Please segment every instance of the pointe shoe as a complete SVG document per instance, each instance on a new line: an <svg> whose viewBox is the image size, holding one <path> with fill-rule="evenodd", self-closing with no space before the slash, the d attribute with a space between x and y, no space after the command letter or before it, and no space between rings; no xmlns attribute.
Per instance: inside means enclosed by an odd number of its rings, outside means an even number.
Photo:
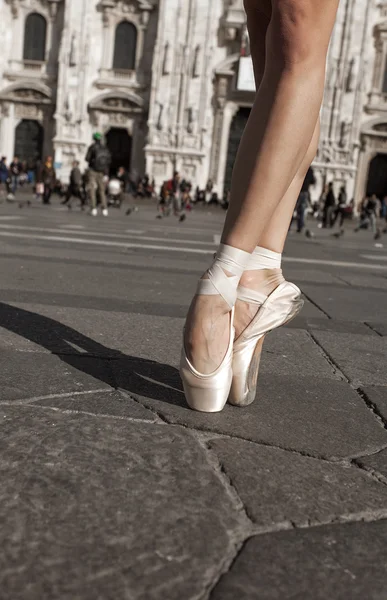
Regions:
<svg viewBox="0 0 387 600"><path fill-rule="evenodd" d="M233 344L235 336L235 331L233 326L234 314L234 307L237 296L237 289L239 281L250 255L244 251L228 246L222 245L213 265L208 272L208 279L199 280L197 294L204 295L221 295L230 308L230 333L227 351L223 360L217 369L209 374L200 373L189 360L183 342L180 367L180 373L183 384L186 400L190 408L201 412L212 413L223 411L228 399L232 381ZM226 276L225 270L232 275Z"/></svg>
<svg viewBox="0 0 387 600"><path fill-rule="evenodd" d="M290 282L285 281L276 288L268 297L250 324L235 342L233 350L233 376L229 399L230 404L240 407L248 406L255 400L260 362L265 335L275 329L290 322L301 310L304 304L299 288Z"/></svg>
<svg viewBox="0 0 387 600"><path fill-rule="evenodd" d="M232 373L233 346L235 335L235 330L233 326L234 310L230 312L230 338L228 348L225 356L219 367L212 374L202 374L197 371L188 359L184 346L182 351L180 371L187 403L193 410L211 413L221 412L227 403L231 386L233 374Z"/></svg>

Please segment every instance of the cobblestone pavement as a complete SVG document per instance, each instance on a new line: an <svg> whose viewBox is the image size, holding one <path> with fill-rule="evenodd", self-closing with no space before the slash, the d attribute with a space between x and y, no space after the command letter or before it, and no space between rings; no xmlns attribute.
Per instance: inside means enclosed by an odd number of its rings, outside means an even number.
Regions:
<svg viewBox="0 0 387 600"><path fill-rule="evenodd" d="M174 218L158 221L148 205L128 217L114 210L108 220L61 209L57 203L49 209L2 204L0 208L0 467L1 473L0 500L0 595L3 600L288 600L381 600L386 598L387 530L387 246L375 245L369 232L354 234L350 225L341 239L316 229L314 239L291 233L284 262L286 277L302 287L306 302L304 311L291 325L269 335L264 348L257 402L243 410L228 406L219 416L191 412L185 405L177 369L184 316L198 278L216 247L224 212L197 210L180 226Z"/></svg>

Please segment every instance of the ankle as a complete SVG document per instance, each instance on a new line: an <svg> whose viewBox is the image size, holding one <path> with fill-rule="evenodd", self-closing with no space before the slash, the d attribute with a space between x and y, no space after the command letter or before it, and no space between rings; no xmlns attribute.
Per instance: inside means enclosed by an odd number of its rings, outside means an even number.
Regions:
<svg viewBox="0 0 387 600"><path fill-rule="evenodd" d="M242 276L240 282L240 286L247 287L254 287L262 285L262 286L266 285L269 280L275 284L278 280L278 285L284 281L284 278L282 273L282 269L279 268L277 269L250 270L245 271Z"/></svg>

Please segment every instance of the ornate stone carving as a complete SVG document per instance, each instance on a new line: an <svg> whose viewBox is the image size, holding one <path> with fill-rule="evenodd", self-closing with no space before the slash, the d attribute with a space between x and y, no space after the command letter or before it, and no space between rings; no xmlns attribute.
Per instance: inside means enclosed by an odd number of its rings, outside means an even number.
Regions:
<svg viewBox="0 0 387 600"><path fill-rule="evenodd" d="M340 133L339 146L342 148L346 147L347 144L349 140L349 136L351 128L351 124L347 121L342 121L340 124Z"/></svg>
<svg viewBox="0 0 387 600"><path fill-rule="evenodd" d="M164 47L163 66L162 71L163 75L167 75L171 73L172 67L172 52L171 47L169 42L167 41Z"/></svg>
<svg viewBox="0 0 387 600"><path fill-rule="evenodd" d="M15 116L18 118L36 119L40 120L43 118L43 114L41 108L35 104L17 103L15 106Z"/></svg>
<svg viewBox="0 0 387 600"><path fill-rule="evenodd" d="M354 74L355 62L355 58L352 58L349 62L347 66L346 78L345 79L345 89L347 93L353 91L354 83Z"/></svg>
<svg viewBox="0 0 387 600"><path fill-rule="evenodd" d="M21 89L14 90L13 95L14 99L20 99L24 101L28 101L32 102L43 101L47 99L46 97L43 93L36 90L30 89L21 88Z"/></svg>
<svg viewBox="0 0 387 600"><path fill-rule="evenodd" d="M382 123L374 125L373 129L374 131L387 133L387 123Z"/></svg>
<svg viewBox="0 0 387 600"><path fill-rule="evenodd" d="M76 33L73 33L71 37L70 51L69 54L69 65L70 67L74 67L77 65L78 61L78 39Z"/></svg>
<svg viewBox="0 0 387 600"><path fill-rule="evenodd" d="M162 103L158 103L158 116L156 126L156 127L160 132L163 128L163 122L164 110L164 106Z"/></svg>
<svg viewBox="0 0 387 600"><path fill-rule="evenodd" d="M128 114L119 112L115 112L108 115L109 123L116 125L127 126L129 123Z"/></svg>
<svg viewBox="0 0 387 600"><path fill-rule="evenodd" d="M195 49L194 56L192 75L194 77L199 77L201 73L202 69L202 57L201 46L197 45Z"/></svg>
<svg viewBox="0 0 387 600"><path fill-rule="evenodd" d="M8 102L4 102L0 103L0 114L4 117L9 117L10 113L10 103Z"/></svg>

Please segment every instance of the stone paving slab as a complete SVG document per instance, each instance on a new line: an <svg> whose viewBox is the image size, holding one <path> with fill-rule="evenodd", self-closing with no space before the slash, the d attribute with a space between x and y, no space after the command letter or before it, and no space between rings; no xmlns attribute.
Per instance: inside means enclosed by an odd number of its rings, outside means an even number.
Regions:
<svg viewBox="0 0 387 600"><path fill-rule="evenodd" d="M197 278L188 273L177 276L173 273L163 272L158 275L153 271L150 276L146 269L142 271L136 271L135 276L128 271L125 277L121 269L117 269L112 265L107 268L103 265L95 266L91 269L87 264L77 265L59 262L56 269L52 264L42 262L37 258L35 262L30 261L25 265L20 257L13 259L4 256L0 263L0 289L30 291L39 290L39 292L50 294L54 291L59 294L79 294L79 281L83 282L83 288L88 296L104 299L108 303L111 296L115 298L135 302L145 302L152 298L153 302L165 304L184 304L188 306L194 292ZM10 281L9 272L13 272L13 276Z"/></svg>
<svg viewBox="0 0 387 600"><path fill-rule="evenodd" d="M228 405L221 414L205 414L192 411L186 406L177 369L147 361L130 363L118 360L112 362L116 386L134 395L146 406L151 408L171 422L194 428L202 429L303 452L316 456L345 457L375 452L387 443L387 433L357 393L346 383L327 378L304 377L300 375L284 376L261 374L257 400L249 407L242 409Z"/></svg>
<svg viewBox="0 0 387 600"><path fill-rule="evenodd" d="M298 455L287 451L265 447L241 440L219 439L210 441L209 446L217 455L222 466L242 501L250 518L259 526L267 527L289 522L296 526L307 526L311 524L327 523L340 519L344 520L354 516L384 510L387 517L387 486L373 480L361 469Z"/></svg>
<svg viewBox="0 0 387 600"><path fill-rule="evenodd" d="M381 323L373 320L368 322L370 325L376 333L383 337L387 336L387 323Z"/></svg>
<svg viewBox="0 0 387 600"><path fill-rule="evenodd" d="M340 334L332 332L318 331L314 332L315 337L327 353L355 386L364 385L387 385L387 372L386 367L387 345L387 339L373 336L363 336L348 334Z"/></svg>
<svg viewBox="0 0 387 600"><path fill-rule="evenodd" d="M385 481L387 481L387 450L383 450L375 454L357 459L357 462L362 466L372 470L379 474L383 476Z"/></svg>
<svg viewBox="0 0 387 600"><path fill-rule="evenodd" d="M343 282L339 278L335 277L332 273L318 269L302 268L298 268L292 263L286 261L286 256L285 254L283 265L284 274L287 280L292 281L301 287L306 282L311 283L336 284L343 285Z"/></svg>
<svg viewBox="0 0 387 600"><path fill-rule="evenodd" d="M385 301L385 290L363 289L355 289L351 286L343 287L328 285L316 286L312 284L303 284L303 290L307 297L312 299L315 303L333 319L366 322L370 322L377 317L377 321L387 321L387 304Z"/></svg>
<svg viewBox="0 0 387 600"><path fill-rule="evenodd" d="M96 358L77 356L58 356L23 352L1 351L0 356L0 402L25 399L54 394L62 394L72 392L83 392L93 390L111 390L113 382L112 375L108 361Z"/></svg>
<svg viewBox="0 0 387 600"><path fill-rule="evenodd" d="M158 421L157 416L142 405L129 397L115 391L111 393L107 392L98 393L74 394L64 397L56 397L42 398L34 402L34 406L48 407L58 409L64 411L81 412L93 415L113 416L121 418L138 419L153 422Z"/></svg>
<svg viewBox="0 0 387 600"><path fill-rule="evenodd" d="M230 572L223 576L220 582L211 595L211 600L289 600L386 600L387 520L371 523L359 523L317 527L270 534L252 538L244 546Z"/></svg>
<svg viewBox="0 0 387 600"><path fill-rule="evenodd" d="M304 296L303 295L304 301L304 306L302 310L301 314L303 317L308 319L311 318L328 319L328 318L324 313L322 310L312 303L309 299Z"/></svg>
<svg viewBox="0 0 387 600"><path fill-rule="evenodd" d="M345 333L359 335L377 336L378 333L365 324L360 322L345 321L341 321L330 319L306 319L304 323L302 323L302 316L299 316L287 326L292 327L296 327L299 322L299 328L307 329L312 332L316 330L327 331L331 331L335 333Z"/></svg>
<svg viewBox="0 0 387 600"><path fill-rule="evenodd" d="M387 277L379 276L371 274L363 275L345 272L340 274L340 280L350 285L368 289L373 288L383 290L387 290Z"/></svg>
<svg viewBox="0 0 387 600"><path fill-rule="evenodd" d="M378 414L387 422L387 387L378 386L376 387L366 387L362 388L362 392L364 392L369 401L374 405Z"/></svg>
<svg viewBox="0 0 387 600"><path fill-rule="evenodd" d="M228 553L234 554L233 532L239 527L239 517L221 483L208 463L204 452L190 434L162 425L134 423L52 412L28 407L2 407L0 427L0 467L2 484L0 490L1 531L0 584L2 600L83 600L128 598L146 600L197 598L217 578Z"/></svg>
<svg viewBox="0 0 387 600"><path fill-rule="evenodd" d="M329 363L324 357L318 345L314 342L309 333L303 330L289 329L285 327L274 331L267 335L264 344L261 365L261 372L282 375L291 375L298 372L304 377L313 376L326 377L334 379L340 379Z"/></svg>
<svg viewBox="0 0 387 600"><path fill-rule="evenodd" d="M141 358L151 358L155 360L165 360L165 347L168 346L168 356L172 364L178 365L180 356L180 347L184 322L182 319L149 315L58 307L54 306L20 304L16 306L0 303L0 346L14 350L68 354L83 353L107 357L118 357L121 353L134 354Z"/></svg>

